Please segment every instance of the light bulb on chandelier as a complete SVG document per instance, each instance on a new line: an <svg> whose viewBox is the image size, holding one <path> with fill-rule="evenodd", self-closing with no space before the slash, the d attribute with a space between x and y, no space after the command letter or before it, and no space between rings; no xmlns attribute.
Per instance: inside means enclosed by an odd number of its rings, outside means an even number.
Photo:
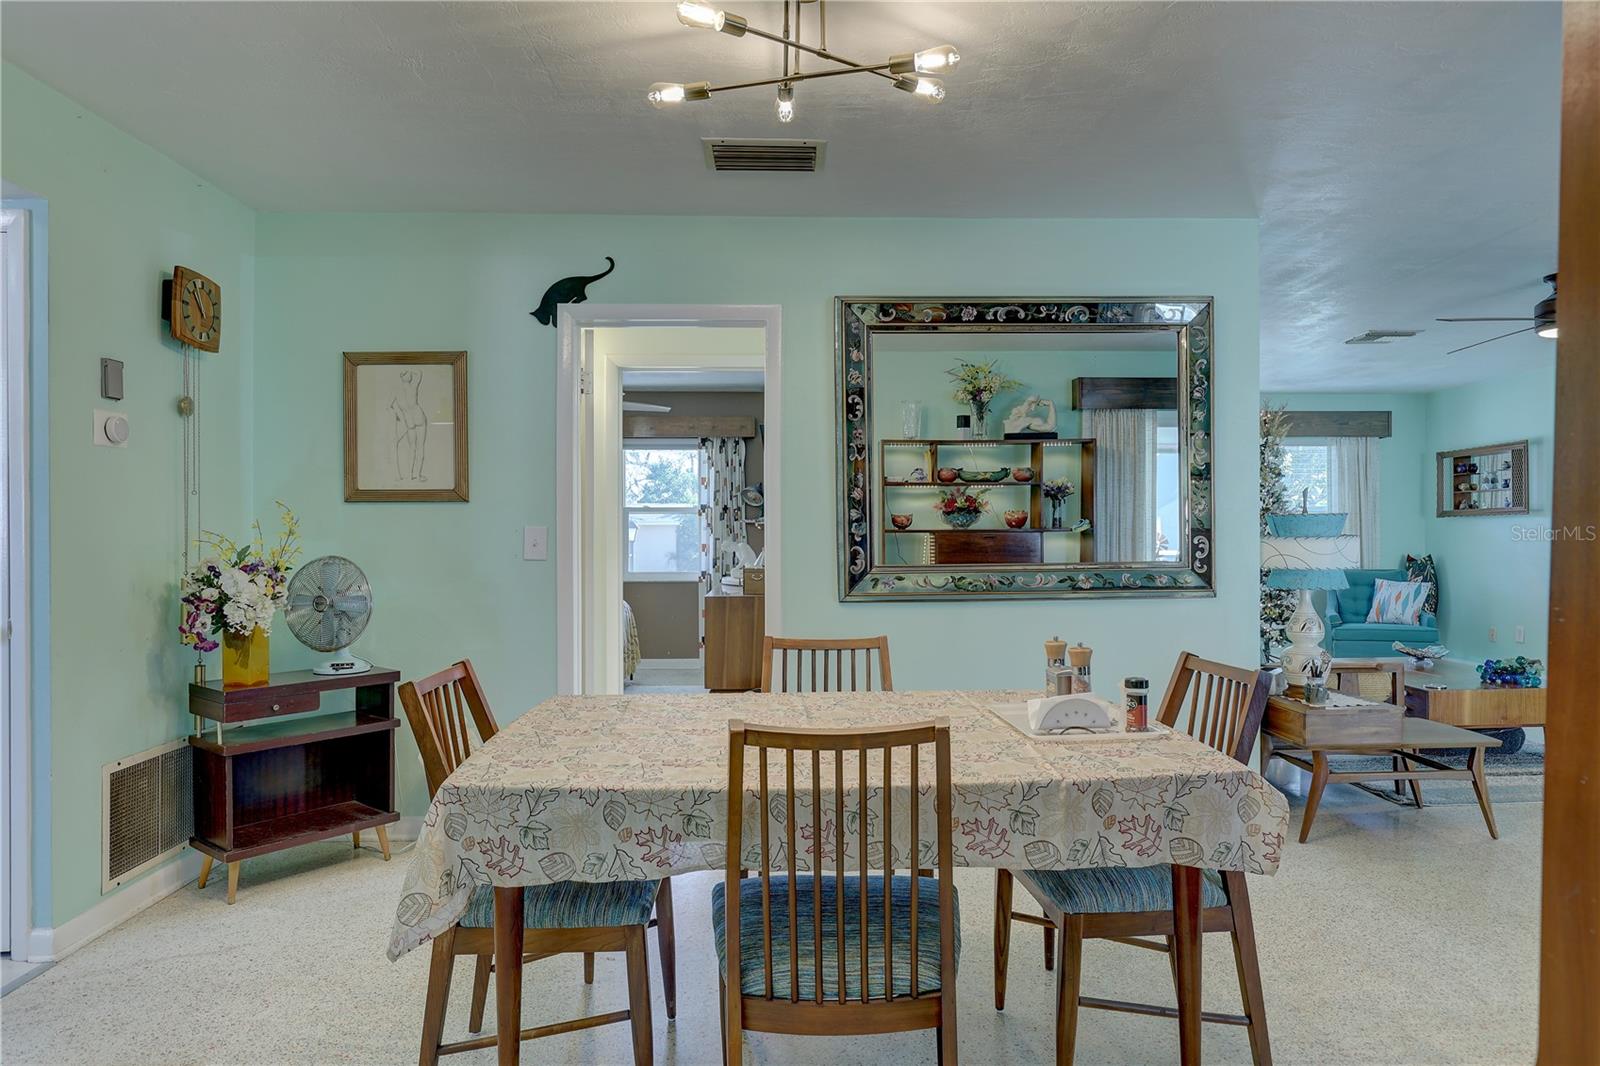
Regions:
<svg viewBox="0 0 1600 1066"><path fill-rule="evenodd" d="M893 75L919 73L923 74L949 72L959 64L961 57L953 45L942 45L913 53L897 55L891 58L889 68Z"/></svg>
<svg viewBox="0 0 1600 1066"><path fill-rule="evenodd" d="M692 28L710 29L736 36L742 36L746 31L747 24L745 19L718 9L708 4L684 0L677 5L677 16L680 22Z"/></svg>
<svg viewBox="0 0 1600 1066"><path fill-rule="evenodd" d="M700 82L687 84L659 82L653 84L647 93L647 100L657 109L667 108L681 103L687 100L694 101L710 99L710 83Z"/></svg>
<svg viewBox="0 0 1600 1066"><path fill-rule="evenodd" d="M795 114L794 99L794 90L792 85L785 84L779 87L776 99L776 112L779 122L786 124L792 122Z"/></svg>
<svg viewBox="0 0 1600 1066"><path fill-rule="evenodd" d="M937 79L922 77L900 76L894 83L895 87L933 103L943 102L946 92L942 82Z"/></svg>

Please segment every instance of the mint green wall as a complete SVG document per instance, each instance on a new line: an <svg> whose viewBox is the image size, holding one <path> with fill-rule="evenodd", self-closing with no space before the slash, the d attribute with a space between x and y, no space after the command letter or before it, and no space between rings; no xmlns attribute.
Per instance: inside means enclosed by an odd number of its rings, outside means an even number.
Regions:
<svg viewBox="0 0 1600 1066"><path fill-rule="evenodd" d="M1524 655L1543 658L1547 653L1550 552L1551 489L1553 477L1554 367L1547 367L1428 394L1427 490L1430 504L1426 538L1440 571L1442 635L1456 658L1479 660ZM1471 516L1438 518L1432 502L1437 487L1432 464L1436 451L1521 440L1530 440L1530 514L1514 516ZM1515 627L1525 627L1525 644L1514 643ZM1498 640L1490 643L1488 629L1495 626Z"/></svg>
<svg viewBox="0 0 1600 1066"><path fill-rule="evenodd" d="M101 764L185 734L185 688L193 663L177 645L175 587L180 567L181 437L174 401L179 391L179 356L159 315L160 282L178 262L201 270L221 283L225 311L222 350L204 363L201 398L205 436L205 513L207 525L237 529L248 514L252 407L245 401L252 371L255 213L233 199L9 64L1 75L0 167L6 180L48 201L50 569L49 676L35 681L48 696L52 776L34 782L35 803L51 810L47 833L35 832L34 925L59 926L100 900ZM91 446L91 411L111 407L130 418L131 438L126 450ZM99 399L99 360L106 355L126 363L126 399L119 404ZM39 851L53 843L51 862L37 861Z"/></svg>
<svg viewBox="0 0 1600 1066"><path fill-rule="evenodd" d="M592 302L774 304L782 305L783 629L794 635L887 633L892 639L897 683L906 688L1032 685L1041 674L1043 640L1055 633L1093 645L1099 686L1111 692L1123 675L1139 672L1162 687L1180 648L1247 665L1257 657L1256 410L1259 397L1257 228L1254 220L908 220L486 215L261 215L257 231L258 375L254 391L256 504L283 497L302 513L309 552L340 551L360 562L373 582L376 612L360 653L413 675L471 655L504 721L553 692L555 564L521 561L520 530L525 523L555 526L553 454L556 332L527 315L551 281L617 260L617 272L590 290ZM833 481L833 301L837 294L1212 294L1217 300L1215 395L1219 592L1216 598L844 605L837 602ZM470 504L346 504L342 501L341 354L344 350L468 349L473 498ZM402 809L415 815L424 809L423 777L405 738L399 761ZM940 254L917 258L893 250L921 246L932 229L940 233ZM274 640L275 666L306 661L293 642Z"/></svg>
<svg viewBox="0 0 1600 1066"><path fill-rule="evenodd" d="M1392 436L1379 441L1380 494L1381 508L1379 536L1383 567L1400 567L1406 554L1422 554L1426 547L1428 518L1434 513L1433 490L1427 432L1428 395L1423 393L1263 393L1262 403L1299 411L1383 410L1391 412Z"/></svg>

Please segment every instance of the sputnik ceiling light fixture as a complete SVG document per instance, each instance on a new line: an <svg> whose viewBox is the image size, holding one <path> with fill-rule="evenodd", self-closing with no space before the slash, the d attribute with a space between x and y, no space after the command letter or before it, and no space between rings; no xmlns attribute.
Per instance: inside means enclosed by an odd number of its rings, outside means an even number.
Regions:
<svg viewBox="0 0 1600 1066"><path fill-rule="evenodd" d="M714 94L741 89L777 86L775 106L779 122L790 123L795 116L795 86L797 82L850 74L871 74L887 80L896 88L934 104L942 101L946 93L942 81L928 75L949 72L962 58L952 45L943 45L891 57L886 63L862 64L828 51L825 0L783 0L783 28L781 36L750 25L745 18L697 0L684 0L677 4L678 21L689 27L713 30L736 37L751 35L783 45L782 72L778 77L714 86L706 81L687 83L657 82L650 87L646 98L658 110L685 102L707 100ZM817 11L817 45L801 41L801 7L815 3ZM836 65L813 71L801 71L801 52Z"/></svg>

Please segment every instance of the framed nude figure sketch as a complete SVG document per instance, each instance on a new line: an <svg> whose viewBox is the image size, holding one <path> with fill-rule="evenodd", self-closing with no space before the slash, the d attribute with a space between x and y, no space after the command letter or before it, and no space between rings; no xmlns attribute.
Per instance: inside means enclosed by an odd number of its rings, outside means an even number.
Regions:
<svg viewBox="0 0 1600 1066"><path fill-rule="evenodd" d="M465 502L469 499L466 351L449 352L344 352L344 459L346 501L433 502Z"/></svg>

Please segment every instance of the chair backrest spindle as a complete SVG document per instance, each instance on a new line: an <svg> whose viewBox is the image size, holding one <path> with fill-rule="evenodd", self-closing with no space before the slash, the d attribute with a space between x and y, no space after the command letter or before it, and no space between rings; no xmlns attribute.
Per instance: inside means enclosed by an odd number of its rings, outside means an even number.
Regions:
<svg viewBox="0 0 1600 1066"><path fill-rule="evenodd" d="M499 730L476 674L469 660L462 660L443 670L419 680L403 682L398 689L398 695L410 724L422 758L430 794L435 794L454 770L472 754L473 746L469 718L476 731L479 743L485 742Z"/></svg>
<svg viewBox="0 0 1600 1066"><path fill-rule="evenodd" d="M1163 699L1158 721L1172 728L1182 729L1198 740L1242 762L1248 761L1259 732L1270 690L1270 679L1266 672L1228 666L1186 652L1181 654ZM1178 722L1187 709L1187 725Z"/></svg>
<svg viewBox="0 0 1600 1066"><path fill-rule="evenodd" d="M764 639L761 690L767 692L874 691L873 657L878 659L879 691L893 690L887 636L866 638L790 638L768 637ZM794 671L792 679L790 673L791 654L793 658ZM848 653L848 679L846 675L846 653ZM864 658L858 666L858 655Z"/></svg>

